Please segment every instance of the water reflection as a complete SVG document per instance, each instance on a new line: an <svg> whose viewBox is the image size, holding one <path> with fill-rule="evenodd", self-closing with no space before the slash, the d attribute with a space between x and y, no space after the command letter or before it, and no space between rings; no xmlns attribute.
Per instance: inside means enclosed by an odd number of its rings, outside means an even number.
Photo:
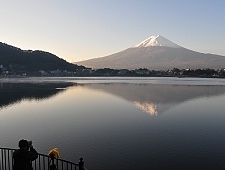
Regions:
<svg viewBox="0 0 225 170"><path fill-rule="evenodd" d="M57 94L63 91L68 87L74 85L74 83L27 83L5 83L1 82L0 91L0 108L5 107L12 104L20 102L20 101L25 99L32 100L32 99L36 100L40 100L52 97Z"/></svg>
<svg viewBox="0 0 225 170"><path fill-rule="evenodd" d="M156 116L177 105L192 99L221 95L225 93L225 86L216 86L184 85L154 84L114 83L102 83L98 84L94 83L89 83L87 84L80 84L79 83L79 87L92 89L93 90L100 90L110 94L124 99L132 103L137 107L143 111L153 116ZM67 87L77 85L76 83L64 82L40 82L6 83L8 82L2 83L1 81L0 92L0 107L5 107L5 106L19 102L24 99L32 100L33 99L37 100L41 100L52 97L57 94L67 89Z"/></svg>
<svg viewBox="0 0 225 170"><path fill-rule="evenodd" d="M120 84L113 83L109 84L86 84L85 87L90 88L96 90L100 90L117 96L131 102L139 108L148 114L157 116L170 108L187 101L199 98L221 95L225 93L225 86L207 86L173 85L167 85L145 84Z"/></svg>
<svg viewBox="0 0 225 170"><path fill-rule="evenodd" d="M5 109L0 109L1 116L0 123L1 145L8 147L16 147L18 140L22 138L31 139L35 142L35 145L40 153L48 153L49 149L55 147L60 148L60 152L63 159L74 161L78 160L81 156L85 158L87 169L99 170L130 169L224 169L225 154L224 154L224 145L225 117L224 112L225 86L205 86L169 85L116 83L100 84L80 84L66 90L64 89L71 84L51 84L45 83L33 84L26 83L18 85L3 83L0 89L0 99L1 103L8 104L12 101L27 99L43 100L34 102L26 101L21 102ZM150 117L146 114L136 114L141 112L134 107L135 106L152 115L161 115L157 117ZM178 107L173 107L179 104L182 104ZM7 99L7 95L12 95ZM50 101L48 97L52 97ZM166 111L166 114L161 114Z"/></svg>

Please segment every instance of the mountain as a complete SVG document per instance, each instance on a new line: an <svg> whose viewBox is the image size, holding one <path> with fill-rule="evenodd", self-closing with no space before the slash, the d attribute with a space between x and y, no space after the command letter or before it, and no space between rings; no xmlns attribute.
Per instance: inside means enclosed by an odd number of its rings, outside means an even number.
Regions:
<svg viewBox="0 0 225 170"><path fill-rule="evenodd" d="M0 42L0 66L2 65L5 67L9 67L14 69L12 70L21 71L26 71L35 72L41 70L49 71L52 70L58 70L56 69L63 70L74 71L80 68L85 68L82 66L78 66L68 62L60 58L55 55L48 52L40 51L38 50L34 51L30 50L22 50L19 48L8 45Z"/></svg>
<svg viewBox="0 0 225 170"><path fill-rule="evenodd" d="M213 68L211 69L224 68L225 66L225 57L223 56L211 54L207 54L193 51L182 47L159 35L155 36L152 36L145 40L132 47L117 53L108 56L77 62L74 64L82 65L93 68L102 68L125 69L130 69L145 68L159 70L163 70L175 68L183 69L184 68Z"/></svg>

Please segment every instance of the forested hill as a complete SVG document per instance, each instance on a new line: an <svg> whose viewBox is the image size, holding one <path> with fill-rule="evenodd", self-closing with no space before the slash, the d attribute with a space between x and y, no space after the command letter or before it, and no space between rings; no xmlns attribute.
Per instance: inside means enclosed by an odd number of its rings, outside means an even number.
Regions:
<svg viewBox="0 0 225 170"><path fill-rule="evenodd" d="M69 63L63 59L60 58L55 55L51 54L52 53L36 50L38 51L26 50L22 50L19 48L11 46L7 44L3 43L0 42L0 66L3 65L3 67L9 67L14 70L19 71L26 71L35 72L41 70L43 70L48 71L60 69L58 70L76 71L78 69L84 68L86 67L76 65Z"/></svg>

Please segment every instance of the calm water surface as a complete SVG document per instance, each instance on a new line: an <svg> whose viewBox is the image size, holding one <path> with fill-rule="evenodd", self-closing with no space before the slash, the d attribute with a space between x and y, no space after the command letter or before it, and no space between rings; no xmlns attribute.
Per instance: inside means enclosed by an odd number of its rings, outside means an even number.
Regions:
<svg viewBox="0 0 225 170"><path fill-rule="evenodd" d="M225 79L190 79L168 78L47 78L30 78L28 79L0 79L0 146L16 148L19 140L23 138L33 140L34 146L40 153L47 154L49 150L55 147L59 148L61 158L76 162L83 156L87 170L122 170L171 169L175 170L186 169L225 169Z"/></svg>

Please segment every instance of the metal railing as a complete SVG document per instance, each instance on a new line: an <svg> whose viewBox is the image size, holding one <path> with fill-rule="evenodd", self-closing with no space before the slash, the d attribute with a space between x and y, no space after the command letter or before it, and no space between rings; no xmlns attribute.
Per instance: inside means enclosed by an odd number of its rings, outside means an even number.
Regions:
<svg viewBox="0 0 225 170"><path fill-rule="evenodd" d="M85 170L84 165L83 159L81 157L79 163L75 163L61 159L55 159L50 157L50 156L38 153L38 158L34 161L32 163L33 169L36 170L53 170L51 169L58 170ZM17 149L5 148L0 148L0 170L13 170L13 152ZM55 167L56 169L52 168Z"/></svg>

